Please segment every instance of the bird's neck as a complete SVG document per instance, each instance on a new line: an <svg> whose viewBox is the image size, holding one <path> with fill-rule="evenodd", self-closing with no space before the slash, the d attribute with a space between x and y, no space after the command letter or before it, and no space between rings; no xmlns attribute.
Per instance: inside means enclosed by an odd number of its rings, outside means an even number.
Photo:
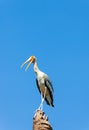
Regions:
<svg viewBox="0 0 89 130"><path fill-rule="evenodd" d="M35 60L34 67L34 71L36 74L40 71L38 67L37 62Z"/></svg>

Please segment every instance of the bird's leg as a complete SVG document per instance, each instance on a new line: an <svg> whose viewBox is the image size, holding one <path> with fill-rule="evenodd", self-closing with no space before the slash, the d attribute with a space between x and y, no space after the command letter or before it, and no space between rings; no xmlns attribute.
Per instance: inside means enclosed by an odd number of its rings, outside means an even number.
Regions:
<svg viewBox="0 0 89 130"><path fill-rule="evenodd" d="M39 107L38 110L42 110L43 109L43 105L44 99L41 93L41 102Z"/></svg>
<svg viewBox="0 0 89 130"><path fill-rule="evenodd" d="M36 115L38 110L43 110L43 103L45 98L42 96L42 92L41 95L41 102L39 107L36 111L34 117L34 119Z"/></svg>
<svg viewBox="0 0 89 130"><path fill-rule="evenodd" d="M45 89L43 97L41 93L41 97L42 101L41 99L41 105L40 103L39 109L42 110L43 109L43 105L46 93L46 86Z"/></svg>

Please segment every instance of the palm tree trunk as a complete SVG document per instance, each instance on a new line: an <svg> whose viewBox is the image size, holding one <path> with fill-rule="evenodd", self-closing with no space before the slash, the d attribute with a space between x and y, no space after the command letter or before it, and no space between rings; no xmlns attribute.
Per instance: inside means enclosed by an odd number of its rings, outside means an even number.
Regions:
<svg viewBox="0 0 89 130"><path fill-rule="evenodd" d="M52 130L52 127L48 121L48 118L43 111L39 110L37 110L33 119L33 130Z"/></svg>

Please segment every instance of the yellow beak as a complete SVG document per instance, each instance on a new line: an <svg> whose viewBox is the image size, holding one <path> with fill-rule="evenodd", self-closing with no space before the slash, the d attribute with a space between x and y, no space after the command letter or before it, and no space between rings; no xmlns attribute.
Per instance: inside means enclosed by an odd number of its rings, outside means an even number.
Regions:
<svg viewBox="0 0 89 130"><path fill-rule="evenodd" d="M26 68L25 71L27 71L27 70L30 66L32 62L30 58L26 60L21 66L21 69L25 64L29 63L28 64Z"/></svg>

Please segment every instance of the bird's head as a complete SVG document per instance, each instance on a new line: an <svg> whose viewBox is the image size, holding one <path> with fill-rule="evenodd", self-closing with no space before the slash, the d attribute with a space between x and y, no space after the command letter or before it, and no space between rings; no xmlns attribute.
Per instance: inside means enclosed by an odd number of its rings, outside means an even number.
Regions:
<svg viewBox="0 0 89 130"><path fill-rule="evenodd" d="M34 56L29 56L31 57L27 59L21 66L21 68L26 64L28 63L27 68L26 66L25 72L30 66L30 65L36 61L36 57Z"/></svg>

